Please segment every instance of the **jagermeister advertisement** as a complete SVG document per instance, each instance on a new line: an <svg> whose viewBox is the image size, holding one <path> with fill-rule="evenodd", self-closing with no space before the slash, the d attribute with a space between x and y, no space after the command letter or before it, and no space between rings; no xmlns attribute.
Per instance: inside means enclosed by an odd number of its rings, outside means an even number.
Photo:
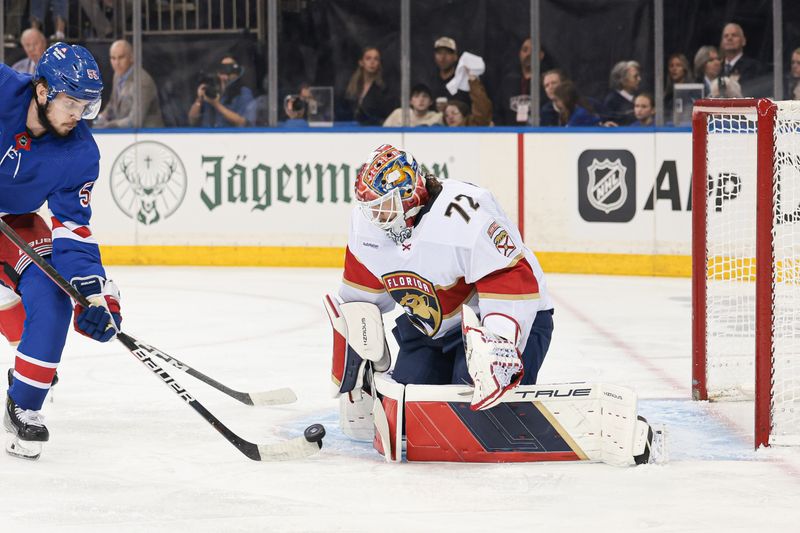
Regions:
<svg viewBox="0 0 800 533"><path fill-rule="evenodd" d="M217 246L344 246L353 202L353 184L359 169L373 148L388 142L406 148L415 156L421 169L442 179L457 178L479 184L495 184L502 202L502 189L512 190L517 174L513 133L505 144L500 142L501 135L494 134L483 144L479 135L450 134L354 133L257 133L231 133L101 134L96 137L102 155L100 175L92 193L93 231L102 242L111 245ZM511 197L507 203L516 207Z"/></svg>

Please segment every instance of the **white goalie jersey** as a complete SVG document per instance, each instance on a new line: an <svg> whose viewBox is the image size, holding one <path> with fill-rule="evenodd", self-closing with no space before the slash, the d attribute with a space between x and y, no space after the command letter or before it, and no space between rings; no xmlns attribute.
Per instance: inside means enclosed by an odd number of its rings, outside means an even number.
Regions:
<svg viewBox="0 0 800 533"><path fill-rule="evenodd" d="M353 209L343 279L339 292L342 301L366 301L376 304L385 314L398 303L416 328L433 338L440 338L461 325L461 305L467 304L483 319L484 325L523 348L537 312L553 308L548 295L543 272L535 256L523 243L516 225L510 221L489 191L468 183L449 180L442 182L442 190L420 213L410 238L397 245L381 230L368 221L357 206Z"/></svg>

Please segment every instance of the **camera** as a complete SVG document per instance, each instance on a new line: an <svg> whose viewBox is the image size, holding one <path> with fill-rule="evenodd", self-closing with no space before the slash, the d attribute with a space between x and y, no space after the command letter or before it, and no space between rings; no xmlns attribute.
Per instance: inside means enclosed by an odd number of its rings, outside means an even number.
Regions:
<svg viewBox="0 0 800 533"><path fill-rule="evenodd" d="M300 96L296 94L286 95L284 102L284 107L289 118L305 118L307 108L306 101Z"/></svg>
<svg viewBox="0 0 800 533"><path fill-rule="evenodd" d="M306 107L305 102L301 97L297 96L292 96L289 101L289 105L293 111L299 113L303 113Z"/></svg>
<svg viewBox="0 0 800 533"><path fill-rule="evenodd" d="M219 87L217 77L201 72L198 78L198 86L204 84L205 84L205 95L210 99L215 99L219 94Z"/></svg>

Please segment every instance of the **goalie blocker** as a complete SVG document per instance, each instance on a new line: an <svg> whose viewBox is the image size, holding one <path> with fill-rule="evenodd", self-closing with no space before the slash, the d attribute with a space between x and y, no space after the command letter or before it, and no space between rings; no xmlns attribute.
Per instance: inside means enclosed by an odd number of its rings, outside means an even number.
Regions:
<svg viewBox="0 0 800 533"><path fill-rule="evenodd" d="M665 457L663 433L653 431L645 419L637 415L637 396L631 389L615 385L580 383L549 385L521 385L510 391L491 410L470 410L471 387L456 385L402 385L392 380L390 374L376 374L375 386L379 399L374 406L375 428L374 447L390 461L400 461L402 457L403 431L405 426L406 456L407 461L481 462L593 461L618 466L624 466L662 461Z"/></svg>

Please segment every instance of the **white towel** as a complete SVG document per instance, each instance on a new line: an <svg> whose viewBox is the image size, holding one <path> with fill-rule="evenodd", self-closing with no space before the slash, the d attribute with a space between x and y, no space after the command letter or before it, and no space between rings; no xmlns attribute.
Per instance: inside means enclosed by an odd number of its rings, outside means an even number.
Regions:
<svg viewBox="0 0 800 533"><path fill-rule="evenodd" d="M460 90L469 91L468 75L481 76L485 71L485 61L480 57L465 51L461 56L457 65L453 79L445 85L449 91L453 96Z"/></svg>

